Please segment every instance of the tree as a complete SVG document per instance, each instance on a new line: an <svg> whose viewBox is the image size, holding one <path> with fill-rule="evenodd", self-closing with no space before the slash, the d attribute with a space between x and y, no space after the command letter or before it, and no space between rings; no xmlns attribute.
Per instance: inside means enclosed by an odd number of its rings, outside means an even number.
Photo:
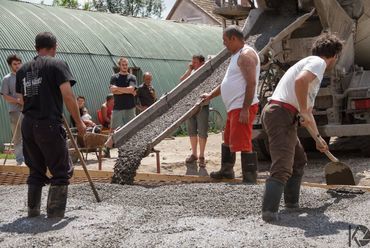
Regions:
<svg viewBox="0 0 370 248"><path fill-rule="evenodd" d="M164 5L163 0L96 0L92 2L94 6L98 11L105 11L110 10L108 11L112 13L116 13L127 16L136 16L147 17L154 16L161 17L162 12L164 9Z"/></svg>
<svg viewBox="0 0 370 248"><path fill-rule="evenodd" d="M77 8L79 6L78 1L79 0L54 0L53 3L54 6L63 6L69 8Z"/></svg>

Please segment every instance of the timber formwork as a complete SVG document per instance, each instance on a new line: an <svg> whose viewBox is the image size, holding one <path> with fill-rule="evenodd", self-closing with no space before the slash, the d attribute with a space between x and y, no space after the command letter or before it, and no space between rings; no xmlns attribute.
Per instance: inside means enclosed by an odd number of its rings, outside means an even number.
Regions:
<svg viewBox="0 0 370 248"><path fill-rule="evenodd" d="M135 180L135 184L141 185L152 186L150 185L157 186L170 184L193 183L232 183L239 184L243 182L241 178L217 180L204 176L171 175L151 173L137 173ZM28 167L22 166L7 165L3 166L0 166L0 185L20 185L25 184L29 173ZM333 189L339 191L348 191L352 192L361 191L365 191L370 192L370 186L359 186L337 185L330 185L315 183L304 182L302 186L329 189ZM89 170L90 176L94 182L103 183L110 183L113 172L109 171ZM83 170L76 169L71 180L71 184L79 184L88 182ZM257 183L261 184L266 181L260 178Z"/></svg>

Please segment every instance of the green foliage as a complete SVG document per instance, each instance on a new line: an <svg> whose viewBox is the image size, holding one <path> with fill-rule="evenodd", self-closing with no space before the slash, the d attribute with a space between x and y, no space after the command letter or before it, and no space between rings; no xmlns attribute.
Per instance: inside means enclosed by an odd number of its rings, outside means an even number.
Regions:
<svg viewBox="0 0 370 248"><path fill-rule="evenodd" d="M90 2L85 2L82 7L82 9L86 11L90 10L92 6L91 6Z"/></svg>
<svg viewBox="0 0 370 248"><path fill-rule="evenodd" d="M186 124L184 123L180 125L172 135L172 136L179 137L183 137L188 136L187 127L186 129Z"/></svg>
<svg viewBox="0 0 370 248"><path fill-rule="evenodd" d="M105 11L110 10L108 12L121 14L127 16L145 17L149 17L154 16L161 17L162 12L164 9L164 5L163 0L97 0L93 1L94 7L99 11Z"/></svg>
<svg viewBox="0 0 370 248"><path fill-rule="evenodd" d="M79 0L54 0L53 3L53 5L57 6L61 6L69 8L77 8L79 6L78 1Z"/></svg>
<svg viewBox="0 0 370 248"><path fill-rule="evenodd" d="M164 4L163 0L92 0L84 3L81 7L84 10L95 10L103 12L108 12L115 13L127 16L144 17L150 17L155 16L160 18L162 13L164 9ZM61 6L69 8L78 8L79 6L78 0L54 0L53 3L54 6Z"/></svg>

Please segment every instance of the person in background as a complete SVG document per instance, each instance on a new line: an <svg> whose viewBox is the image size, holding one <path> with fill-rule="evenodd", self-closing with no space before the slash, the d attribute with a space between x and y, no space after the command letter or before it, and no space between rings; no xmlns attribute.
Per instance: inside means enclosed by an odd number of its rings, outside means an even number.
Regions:
<svg viewBox="0 0 370 248"><path fill-rule="evenodd" d="M129 73L128 61L125 57L121 57L118 62L119 68L119 72L112 75L110 82L110 88L111 92L114 96L114 103L112 116L111 123L111 131L123 126L126 124L136 116L136 107L135 98L137 86L137 82L136 78L133 74Z"/></svg>
<svg viewBox="0 0 370 248"><path fill-rule="evenodd" d="M92 118L88 111L87 107L85 105L86 101L84 96L78 96L76 100L77 100L77 104L79 109L80 116L82 120L88 128L95 127L96 125L97 124L92 121ZM72 126L75 126L75 124L74 120L71 115L71 120Z"/></svg>
<svg viewBox="0 0 370 248"><path fill-rule="evenodd" d="M8 109L10 120L12 133L14 137L13 142L15 153L16 161L17 165L21 165L24 161L23 153L22 140L21 129L21 125L23 117L21 112L22 110L22 102L20 98L16 94L16 73L22 65L22 61L20 57L16 54L8 55L7 61L11 72L4 77L2 82L1 93L4 99L8 105Z"/></svg>
<svg viewBox="0 0 370 248"><path fill-rule="evenodd" d="M77 98L77 102L79 107L80 115L83 122L85 123L86 127L92 127L96 126L96 122L95 124L92 120L92 116L90 115L88 110L85 104L86 104L86 100L84 96L78 96Z"/></svg>
<svg viewBox="0 0 370 248"><path fill-rule="evenodd" d="M193 163L199 160L199 167L205 167L206 163L205 162L205 154L204 156L208 135L208 131L209 105L207 101L201 108L199 112L187 120L187 128L190 139L192 154L185 159L186 163ZM197 70L204 64L205 60L204 55L194 55L192 58L192 62L189 64L188 69L180 79L182 81L189 77L193 73ZM197 149L199 143L199 157Z"/></svg>
<svg viewBox="0 0 370 248"><path fill-rule="evenodd" d="M114 99L113 94L109 94L106 98L106 101L102 104L100 109L100 113L98 113L98 117L101 124L104 128L110 128L111 119L114 103Z"/></svg>
<svg viewBox="0 0 370 248"><path fill-rule="evenodd" d="M157 99L155 90L152 85L152 74L149 72L145 72L143 78L144 83L138 87L136 94L137 92L136 98L137 96L138 102L137 107L141 113L143 111L153 104Z"/></svg>

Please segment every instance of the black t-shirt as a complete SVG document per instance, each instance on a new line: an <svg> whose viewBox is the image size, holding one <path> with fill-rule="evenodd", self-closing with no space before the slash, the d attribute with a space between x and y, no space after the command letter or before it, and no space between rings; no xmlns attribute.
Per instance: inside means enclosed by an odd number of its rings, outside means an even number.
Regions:
<svg viewBox="0 0 370 248"><path fill-rule="evenodd" d="M137 97L140 102L141 105L144 106L148 107L152 105L156 100L155 91L153 87L148 87L147 85L143 84L138 88L137 93Z"/></svg>
<svg viewBox="0 0 370 248"><path fill-rule="evenodd" d="M131 94L114 94L114 105L113 110L124 110L131 109L135 107L135 97ZM118 87L127 87L132 86L136 88L137 87L137 83L136 78L134 75L130 74L124 75L118 73L113 75L112 75L110 83L110 85L114 85Z"/></svg>
<svg viewBox="0 0 370 248"><path fill-rule="evenodd" d="M16 75L16 92L23 95L24 103L23 111L24 115L34 119L42 120L45 119L53 119L62 121L63 105L63 99L59 86L65 82L69 81L72 87L76 83L68 66L67 63L59 59L47 56L37 56L31 61L24 64L19 70Z"/></svg>

